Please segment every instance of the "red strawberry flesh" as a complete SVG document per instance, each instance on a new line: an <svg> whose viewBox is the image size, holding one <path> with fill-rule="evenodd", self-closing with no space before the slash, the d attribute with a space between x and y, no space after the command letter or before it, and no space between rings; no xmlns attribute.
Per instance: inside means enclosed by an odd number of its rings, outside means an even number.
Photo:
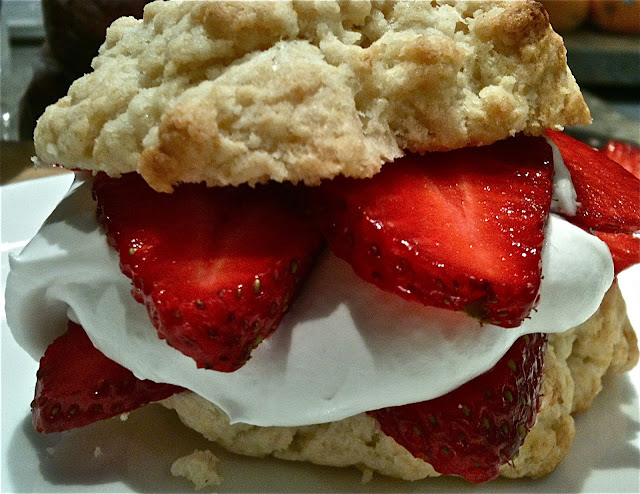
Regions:
<svg viewBox="0 0 640 494"><path fill-rule="evenodd" d="M595 232L595 235L606 243L610 250L614 265L614 273L617 274L633 265L640 263L640 238L634 236L626 233Z"/></svg>
<svg viewBox="0 0 640 494"><path fill-rule="evenodd" d="M410 156L384 166L382 171L371 179L363 180L339 178L323 184L316 193L316 218L334 253L348 261L358 275L384 289L427 305L465 311L480 320L507 327L518 326L534 306L540 283L543 230L550 206L553 168L551 147L541 138L516 137L486 147Z"/></svg>
<svg viewBox="0 0 640 494"><path fill-rule="evenodd" d="M377 410L369 413L377 419L383 432L391 437L415 456L431 464L436 471L444 475L458 475L474 483L486 482L498 476L500 467L515 456L535 421L539 405L539 393L547 336L542 334L533 334L520 337L505 355L493 368L451 392L438 398L423 402Z"/></svg>
<svg viewBox="0 0 640 494"><path fill-rule="evenodd" d="M130 371L108 358L94 347L81 325L70 322L66 333L57 339L49 346L41 360L38 372L35 397L32 403L32 422L37 431L46 433L65 431L131 411L153 401L161 400L184 389L177 386L138 379Z"/></svg>
<svg viewBox="0 0 640 494"><path fill-rule="evenodd" d="M289 200L293 201L288 186L266 187L208 188L203 185L186 184L177 187L173 194L164 194L153 191L136 175L126 175L117 180L100 175L94 183L94 194L98 202L98 217L106 228L109 241L119 252L122 271L133 280L133 293L137 300L145 304L159 336L181 352L195 359L197 366L222 371L233 371L245 364L255 346L274 331L297 293L322 243L322 237Z"/></svg>
<svg viewBox="0 0 640 494"><path fill-rule="evenodd" d="M580 205L576 215L567 217L569 221L591 232L632 233L640 231L640 180L617 163L608 158L605 154L561 132L548 130L547 134L556 144L570 173L577 195L577 200Z"/></svg>
<svg viewBox="0 0 640 494"><path fill-rule="evenodd" d="M607 244L612 254L616 274L632 265L640 262L640 239L633 234L640 232L640 179L612 158L623 161L622 152L627 153L630 149L622 150L621 143L608 146L606 151L599 151L563 133L549 130L547 134L556 144L570 173L576 192L579 207L575 216L566 216L567 220L595 235Z"/></svg>
<svg viewBox="0 0 640 494"><path fill-rule="evenodd" d="M603 153L610 159L618 163L637 178L640 179L640 147L631 143L612 140L611 139L601 151Z"/></svg>

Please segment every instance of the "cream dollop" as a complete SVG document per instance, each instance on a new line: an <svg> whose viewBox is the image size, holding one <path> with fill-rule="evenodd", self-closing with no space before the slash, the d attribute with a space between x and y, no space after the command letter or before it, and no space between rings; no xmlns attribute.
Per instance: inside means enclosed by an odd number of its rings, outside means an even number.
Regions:
<svg viewBox="0 0 640 494"><path fill-rule="evenodd" d="M577 201L577 194L571 176L558 147L552 139L545 137L545 139L550 146L552 150L554 170L553 181L551 211L558 214L562 214L570 216L575 216L579 205Z"/></svg>
<svg viewBox="0 0 640 494"><path fill-rule="evenodd" d="M117 252L110 248L95 218L95 207L88 183L79 180L25 249L10 259L6 309L8 323L17 342L35 358L40 358L49 343L65 329L67 316L82 324L96 347L113 360L132 370L137 377L181 385L218 404L234 421L264 426L290 426L329 422L376 408L426 400L442 395L492 367L520 335L535 332L562 332L585 321L598 307L613 278L613 264L606 244L553 214L549 217L543 254L543 276L538 307L519 328L507 329L481 324L463 314L426 307L382 291L354 275L349 265L328 252L323 255L279 329L256 349L246 366L231 374L196 368L195 362L158 338L144 307L131 297L131 281L120 272Z"/></svg>

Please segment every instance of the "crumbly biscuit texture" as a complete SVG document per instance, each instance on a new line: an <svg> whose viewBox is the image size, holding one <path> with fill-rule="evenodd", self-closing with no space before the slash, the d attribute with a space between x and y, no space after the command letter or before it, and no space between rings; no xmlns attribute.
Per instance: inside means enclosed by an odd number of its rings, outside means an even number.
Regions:
<svg viewBox="0 0 640 494"><path fill-rule="evenodd" d="M488 144L518 133L541 134L545 128L588 123L591 117L567 65L562 39L552 31L545 11L536 2L454 1L373 2L303 1L255 2L175 1L149 3L142 21L124 17L112 25L91 72L74 83L67 96L47 109L39 121L34 136L39 161L71 167L105 171L112 176L137 170L156 190L169 191L179 182L204 182L213 186L278 180L314 184L337 175L369 178L384 164L410 151L425 152Z"/></svg>
<svg viewBox="0 0 640 494"><path fill-rule="evenodd" d="M608 372L623 372L633 367L638 361L638 342L626 314L626 306L618 287L615 283L605 297L598 311L583 324L564 333L550 335L541 388L541 407L534 425L515 459L501 468L501 475L507 477L540 477L553 471L569 451L575 432L573 414L586 411L602 388L602 377ZM269 456L291 460L301 460L329 466L357 466L369 476L371 471L408 480L415 480L438 475L428 463L416 458L380 430L375 420L365 413L327 424L298 427L259 427L243 424L230 425L227 415L213 404L191 392L185 392L163 400L163 405L176 410L184 423L230 451L241 454L260 457Z"/></svg>
<svg viewBox="0 0 640 494"><path fill-rule="evenodd" d="M185 477L192 482L197 490L221 484L223 479L221 474L218 469L217 465L219 460L214 454L207 450L203 451L195 450L192 454L179 458L172 464L171 469L172 475Z"/></svg>
<svg viewBox="0 0 640 494"><path fill-rule="evenodd" d="M637 364L639 356L637 337L627 316L626 305L618 286L615 282L604 298L598 311L581 325L566 332L550 334L541 390L541 409L535 425L531 430L513 463L504 466L500 473L506 477L540 477L551 473L568 453L575 433L573 414L586 412L602 389L602 379L604 375L626 372Z"/></svg>

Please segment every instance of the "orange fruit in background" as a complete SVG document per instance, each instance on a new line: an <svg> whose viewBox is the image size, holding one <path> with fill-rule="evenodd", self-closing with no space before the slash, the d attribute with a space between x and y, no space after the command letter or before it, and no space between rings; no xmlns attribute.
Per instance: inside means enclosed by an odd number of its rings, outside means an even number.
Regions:
<svg viewBox="0 0 640 494"><path fill-rule="evenodd" d="M585 22L589 16L590 10L590 0L540 0L542 4L549 14L550 21L554 30L560 33L572 31Z"/></svg>
<svg viewBox="0 0 640 494"><path fill-rule="evenodd" d="M591 19L594 25L605 31L623 33L640 33L640 0L591 0Z"/></svg>

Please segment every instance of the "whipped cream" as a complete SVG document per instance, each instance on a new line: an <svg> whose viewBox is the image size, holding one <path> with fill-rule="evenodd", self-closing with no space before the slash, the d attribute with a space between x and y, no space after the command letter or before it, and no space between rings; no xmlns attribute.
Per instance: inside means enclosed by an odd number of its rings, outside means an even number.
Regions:
<svg viewBox="0 0 640 494"><path fill-rule="evenodd" d="M554 170L552 194L551 211L558 214L563 214L569 216L575 216L579 205L577 201L577 193L571 178L571 174L566 165L558 147L553 140L545 136L545 139L552 149Z"/></svg>
<svg viewBox="0 0 640 494"><path fill-rule="evenodd" d="M553 214L549 217L543 254L543 275L538 306L519 328L508 329L481 324L463 314L423 306L383 291L355 276L348 264L327 252L322 256L298 298L276 332L256 349L246 366L231 374L196 368L195 362L159 339L143 305L132 299L130 280L120 272L118 254L108 246L103 231L96 222L90 182L78 181L21 254L11 257L6 300L7 321L17 342L38 360L50 342L65 330L68 316L83 325L94 345L110 358L131 370L138 378L177 384L192 390L221 407L233 421L263 426L292 426L329 422L369 410L435 398L457 387L492 367L520 335L535 332L562 332L585 321L596 310L613 279L613 264L606 244Z"/></svg>

